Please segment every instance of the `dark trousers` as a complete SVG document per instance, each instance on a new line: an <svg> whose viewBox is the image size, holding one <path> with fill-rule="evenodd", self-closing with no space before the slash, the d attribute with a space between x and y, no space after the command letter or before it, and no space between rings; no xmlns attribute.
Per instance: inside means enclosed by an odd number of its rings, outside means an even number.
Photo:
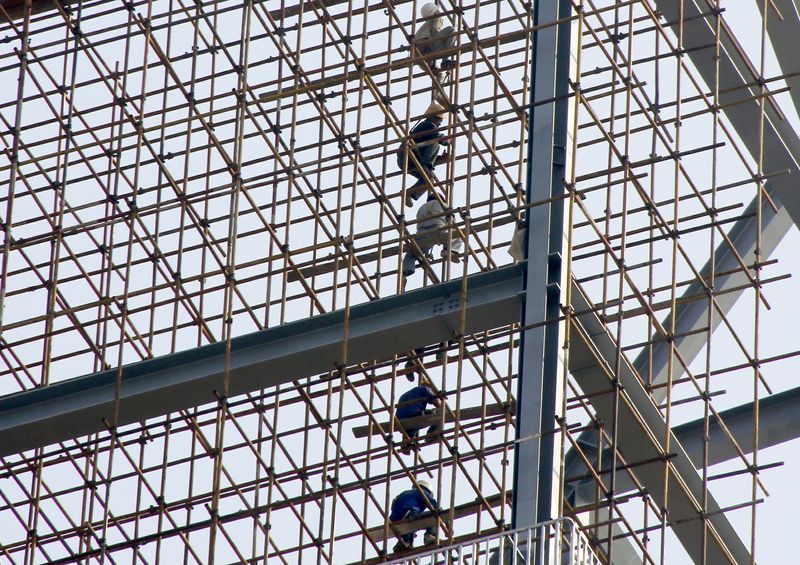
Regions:
<svg viewBox="0 0 800 565"><path fill-rule="evenodd" d="M438 157L441 147L438 142L434 142L412 150L419 163L429 177L432 177L436 159ZM418 180L417 184L425 184L423 172L419 169L411 156L408 157L408 174L414 177ZM398 167L402 170L404 165L405 157L405 153L401 152L397 154Z"/></svg>
<svg viewBox="0 0 800 565"><path fill-rule="evenodd" d="M417 437L419 433L422 428L417 428L415 429L406 429L406 433L408 434L409 438L413 439ZM432 409L426 409L422 412L414 416L430 415L436 412ZM428 433L430 433L439 427L435 425L429 428Z"/></svg>
<svg viewBox="0 0 800 565"><path fill-rule="evenodd" d="M409 546L409 547L413 546L413 541L416 535L416 532L409 532L411 533L401 535L399 539ZM424 514L418 514L412 511L408 511L402 520L410 519L411 520L424 516ZM425 534L428 535L429 534L438 537L438 524L425 529Z"/></svg>

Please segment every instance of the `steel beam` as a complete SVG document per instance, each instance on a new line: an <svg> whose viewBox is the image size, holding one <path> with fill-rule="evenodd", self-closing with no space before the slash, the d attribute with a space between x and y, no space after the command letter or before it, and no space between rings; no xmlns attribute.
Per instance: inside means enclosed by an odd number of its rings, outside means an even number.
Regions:
<svg viewBox="0 0 800 565"><path fill-rule="evenodd" d="M800 438L800 387L769 396L759 401L759 448L767 448ZM752 453L754 433L754 403L749 403L719 412L719 416L744 455ZM697 469L703 466L704 420L699 419L673 427L672 431ZM741 456L717 418L712 416L709 421L708 442L708 466L715 465ZM573 488L581 493L572 498L579 504L594 498L596 488L593 480L576 483ZM573 454L565 464L567 480L589 473L582 460ZM596 461L596 443L590 443L591 438L582 436L578 440L585 455ZM622 474L617 486L618 492L626 492L636 488L633 482L627 479L627 474ZM604 454L603 461L609 461L609 456Z"/></svg>
<svg viewBox="0 0 800 565"><path fill-rule="evenodd" d="M229 380L230 396L239 395L333 370L340 366L391 358L394 354L450 339L460 327L462 279L351 307L347 324L342 310L233 338ZM0 398L0 456L5 456L75 437L106 430L113 417L117 371L109 370ZM215 344L129 365L123 368L120 392L119 423L124 425L215 401L223 383L225 354L224 343ZM513 266L468 277L465 318L467 334L498 327L520 320L521 266ZM347 340L347 358L342 355L345 336Z"/></svg>
<svg viewBox="0 0 800 565"><path fill-rule="evenodd" d="M512 528L523 528L554 518L558 511L561 494L557 489L560 466L554 460L555 439L552 434L541 435L541 431L554 429L561 375L559 358L562 328L560 323L561 253L564 225L564 207L562 199L554 198L551 203L531 207L526 216L526 258L523 283L525 301L521 321L528 329L521 333L517 398L518 411L515 432L517 438L533 438L516 444L514 463L514 493L512 513ZM564 193L565 163L569 109L570 50L571 8L569 0L542 0L534 4L534 32L532 44L532 84L528 131L526 193L527 202L544 201ZM539 28L542 24L566 19L564 24Z"/></svg>
<svg viewBox="0 0 800 565"><path fill-rule="evenodd" d="M599 418L605 422L618 421L617 447L626 459L632 461L653 461L639 465L632 471L659 507L664 508L672 528L686 551L695 563L734 563L743 565L751 563L749 552L711 494L706 492L707 508L703 508L703 484L692 462L672 432L667 430L665 421L631 365L623 359L616 374L614 370L618 348L605 326L591 309L591 305L579 289L573 288L572 305L578 314L573 318L569 354L570 372L589 399ZM615 415L613 395L609 393L613 378L619 379L621 389ZM703 535L704 527L708 533L704 552ZM665 443L669 433L669 445ZM664 460L669 455L669 464Z"/></svg>
<svg viewBox="0 0 800 565"><path fill-rule="evenodd" d="M766 448L797 439L800 435L800 387L767 397L759 402L759 448ZM719 412L719 414L728 430L746 455L752 452L754 441L754 403L750 403ZM738 458L739 454L729 437L716 418L712 417L709 422L709 466ZM700 419L674 427L673 431L698 469L703 464L703 440L704 420Z"/></svg>
<svg viewBox="0 0 800 565"><path fill-rule="evenodd" d="M776 215L766 203L762 207L760 248L759 253L762 261L769 257L792 226L800 224L800 192L796 189L800 172L800 139L789 123L767 102L765 114L762 173L770 176L766 184L766 191L776 202L779 210ZM723 25L719 66L720 104L724 106L724 114L752 156L756 158L760 151L760 111L758 98L746 99L760 94L760 87L746 85L756 83L759 78L751 63L737 50L731 32ZM715 84L716 64L714 54L715 35L712 15L702 16L706 4L697 0L684 1L655 0L666 21L679 22L683 6L683 46L702 79L709 85ZM708 301L695 301L678 306L675 313L675 334L687 336L676 340L675 345L687 362L691 362L706 343L706 333L696 331L706 326ZM744 219L737 221L727 235L746 265L755 261L757 220L750 215L756 212L756 202L754 198L743 215ZM661 340L653 349L651 384L666 383L670 347L667 341ZM722 242L716 252L714 260L717 272L737 269L739 264L728 243ZM715 279L715 289L720 291L746 283L747 279L742 273ZM731 309L742 293L730 293L718 297L717 302L725 314ZM633 363L641 375L647 375L646 368L650 362L647 351L643 351ZM702 294L702 285L696 283L687 287L684 296ZM793 39L800 31L787 25L781 28L782 35L773 35L773 41L790 32ZM795 50L791 50L792 42L775 47L783 53L790 49L792 60L797 61ZM659 403L666 397L666 388L654 390L653 396ZM716 312L709 332L714 330L722 319ZM710 261L700 272L706 276L712 271ZM800 99L800 91L792 91L796 105ZM671 321L669 317L663 321L663 327L670 327Z"/></svg>

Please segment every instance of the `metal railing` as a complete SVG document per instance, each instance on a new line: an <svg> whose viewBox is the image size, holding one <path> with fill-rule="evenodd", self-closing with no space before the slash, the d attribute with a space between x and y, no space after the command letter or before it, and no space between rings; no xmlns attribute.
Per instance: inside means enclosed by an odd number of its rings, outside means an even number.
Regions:
<svg viewBox="0 0 800 565"><path fill-rule="evenodd" d="M590 548L588 541L571 519L565 518L541 523L530 527L507 531L486 536L445 547L439 547L423 553L388 562L392 565L519 565L525 564L538 565L602 565L601 561Z"/></svg>

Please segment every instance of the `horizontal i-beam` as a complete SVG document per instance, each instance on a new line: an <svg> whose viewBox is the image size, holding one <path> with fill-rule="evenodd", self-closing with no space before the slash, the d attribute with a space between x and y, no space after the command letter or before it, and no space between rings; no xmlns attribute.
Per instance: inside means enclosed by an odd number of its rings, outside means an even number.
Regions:
<svg viewBox="0 0 800 565"><path fill-rule="evenodd" d="M341 366L386 359L417 347L450 339L460 329L463 279L459 279L352 307L347 321L342 310L233 338L231 348L228 389L231 397L334 370ZM5 456L76 437L107 430L113 421L117 370L108 370L0 398L0 456ZM128 365L123 368L119 396L119 426L217 401L222 391L225 372L225 343L219 342L202 347ZM467 334L500 327L519 320L522 277L519 265L470 276L466 281L465 328ZM343 340L347 337L347 357L343 358Z"/></svg>
<svg viewBox="0 0 800 565"><path fill-rule="evenodd" d="M800 436L800 388L794 388L759 400L758 442L759 450L796 439ZM745 455L752 453L754 445L755 419L755 403L749 403L719 412L719 416ZM713 465L739 457L739 453L716 417L711 416L709 422L709 430L708 465ZM698 469L703 466L703 434L705 424L703 418L674 427L673 431Z"/></svg>
<svg viewBox="0 0 800 565"><path fill-rule="evenodd" d="M232 339L229 394L233 396L333 370L339 366L390 358L394 354L448 339L459 328L464 281L460 279L356 306L350 309L348 359L341 358L346 316L341 310ZM116 373L115 369L0 398L0 455L5 456L79 436L107 430L113 414ZM219 343L123 367L120 394L120 426L218 400L215 392L221 390L224 374L224 343ZM466 333L474 333L518 322L521 311L522 266L516 265L470 276L466 282ZM570 369L587 392L607 381L599 365L585 362L592 351L601 351L608 358L615 346L575 284L572 289L574 306L587 339L571 342ZM663 419L629 367L624 365L626 413L649 425L644 429L625 426L625 433L618 436L619 449L631 459L641 460L639 443L648 443L650 451L658 451L663 432ZM695 493L672 487L667 506L671 519L697 511L685 504L695 499ZM767 430L782 417L766 417L761 426L762 437L793 439L800 433L800 426L783 426L777 435ZM691 488L699 478L692 465L683 462L678 469L681 483ZM663 472L663 463L649 469L636 467L637 476L645 472L655 494L658 474ZM603 419L609 418L606 394L589 397ZM738 409L736 414L725 412L723 416L734 417L746 431L747 409ZM789 410L800 398L800 392L784 397L777 403ZM721 513L715 519L715 528L725 533L727 521ZM686 530L698 527L696 519L677 526ZM676 439L670 446L670 453L683 450ZM684 500L677 507L674 493L681 490ZM694 543L688 538L689 552Z"/></svg>

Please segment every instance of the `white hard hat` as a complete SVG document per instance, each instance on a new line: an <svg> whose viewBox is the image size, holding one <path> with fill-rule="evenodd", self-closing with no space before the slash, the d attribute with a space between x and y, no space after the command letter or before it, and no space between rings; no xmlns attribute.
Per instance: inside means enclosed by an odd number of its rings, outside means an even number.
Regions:
<svg viewBox="0 0 800 565"><path fill-rule="evenodd" d="M448 110L436 102L432 102L425 111L423 115L426 117L438 116L443 118Z"/></svg>
<svg viewBox="0 0 800 565"><path fill-rule="evenodd" d="M437 14L439 10L436 4L430 2L423 5L421 9L421 14L423 18L428 18L433 16Z"/></svg>
<svg viewBox="0 0 800 565"><path fill-rule="evenodd" d="M417 483L419 486L428 490L430 490L430 485L428 481L424 479L420 480L418 480Z"/></svg>

